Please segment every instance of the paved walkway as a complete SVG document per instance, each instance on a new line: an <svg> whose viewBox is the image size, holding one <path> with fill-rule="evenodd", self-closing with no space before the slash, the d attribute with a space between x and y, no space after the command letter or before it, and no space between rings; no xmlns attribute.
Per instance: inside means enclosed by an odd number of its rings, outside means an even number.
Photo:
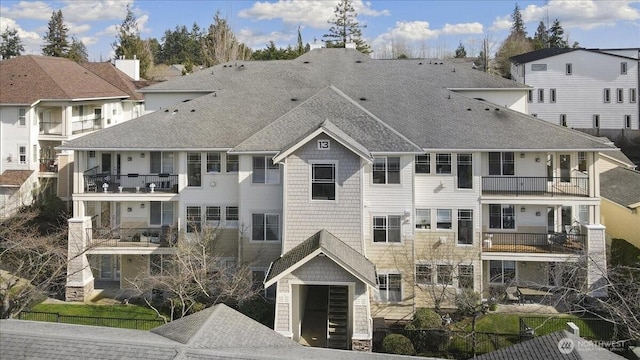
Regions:
<svg viewBox="0 0 640 360"><path fill-rule="evenodd" d="M496 313L520 313L543 314L556 314L561 313L553 306L546 305L540 304L499 304L497 308Z"/></svg>

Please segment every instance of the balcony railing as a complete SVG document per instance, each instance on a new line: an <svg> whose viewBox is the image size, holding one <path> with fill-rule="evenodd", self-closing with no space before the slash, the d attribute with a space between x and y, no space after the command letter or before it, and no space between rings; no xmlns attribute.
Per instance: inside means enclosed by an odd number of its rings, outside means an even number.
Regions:
<svg viewBox="0 0 640 360"><path fill-rule="evenodd" d="M482 176L482 191L484 195L532 196L566 196L589 197L589 179L587 176L581 177L522 177L500 176Z"/></svg>
<svg viewBox="0 0 640 360"><path fill-rule="evenodd" d="M62 123L60 122L52 122L40 121L39 124L39 134L44 135L62 135Z"/></svg>
<svg viewBox="0 0 640 360"><path fill-rule="evenodd" d="M88 229L91 233L89 244L89 248L98 247L167 247L174 246L177 238L174 231L168 225L161 228L118 228L112 229L106 228Z"/></svg>
<svg viewBox="0 0 640 360"><path fill-rule="evenodd" d="M483 241L482 252L502 252L525 253L548 253L571 254L579 254L583 252L585 248L586 235L582 234L550 233L552 234L540 233L483 233Z"/></svg>
<svg viewBox="0 0 640 360"><path fill-rule="evenodd" d="M84 175L85 188L85 192L129 193L152 193L156 192L165 193L178 193L178 175L163 174L151 175L127 174L116 175L97 174L93 175Z"/></svg>
<svg viewBox="0 0 640 360"><path fill-rule="evenodd" d="M96 119L88 119L80 121L76 121L72 122L72 134L76 134L102 129L103 118L98 118Z"/></svg>
<svg viewBox="0 0 640 360"><path fill-rule="evenodd" d="M50 159L40 158L39 161L39 171L42 172L50 172L57 173L58 171L58 166L56 162L56 159Z"/></svg>

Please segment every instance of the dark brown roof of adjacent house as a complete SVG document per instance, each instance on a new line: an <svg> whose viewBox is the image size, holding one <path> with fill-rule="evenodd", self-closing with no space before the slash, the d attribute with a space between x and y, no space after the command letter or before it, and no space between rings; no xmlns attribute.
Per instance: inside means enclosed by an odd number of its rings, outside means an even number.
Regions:
<svg viewBox="0 0 640 360"><path fill-rule="evenodd" d="M100 98L129 98L128 94L103 79L91 71L68 59L54 57L27 55L0 61L0 104L32 104L37 101L46 99L65 100Z"/></svg>
<svg viewBox="0 0 640 360"><path fill-rule="evenodd" d="M113 85L130 96L129 100L144 100L144 96L136 90L142 87L150 85L144 82L139 83L117 68L109 62L86 62L84 63L80 63L80 65L94 73L104 80Z"/></svg>
<svg viewBox="0 0 640 360"><path fill-rule="evenodd" d="M20 186L33 174L34 170L5 170L0 176L0 186L8 186L6 187Z"/></svg>

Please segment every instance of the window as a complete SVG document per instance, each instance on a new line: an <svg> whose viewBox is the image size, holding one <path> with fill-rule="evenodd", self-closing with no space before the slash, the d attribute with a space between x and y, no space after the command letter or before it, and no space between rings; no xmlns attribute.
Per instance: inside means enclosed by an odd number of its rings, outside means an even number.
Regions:
<svg viewBox="0 0 640 360"><path fill-rule="evenodd" d="M532 64L531 69L533 71L546 71L547 69L547 64Z"/></svg>
<svg viewBox="0 0 640 360"><path fill-rule="evenodd" d="M226 154L226 172L229 173L234 172L238 172L239 168L239 160L238 155L234 155Z"/></svg>
<svg viewBox="0 0 640 360"><path fill-rule="evenodd" d="M538 89L538 101L539 103L543 103L544 101L544 89Z"/></svg>
<svg viewBox="0 0 640 360"><path fill-rule="evenodd" d="M489 152L489 175L515 175L515 168L514 164L515 160L514 152Z"/></svg>
<svg viewBox="0 0 640 360"><path fill-rule="evenodd" d="M431 214L429 209L416 209L415 224L416 229L431 229Z"/></svg>
<svg viewBox="0 0 640 360"><path fill-rule="evenodd" d="M437 283L443 285L450 285L452 284L453 276L453 267L450 265L437 265Z"/></svg>
<svg viewBox="0 0 640 360"><path fill-rule="evenodd" d="M473 210L469 209L458 209L458 244L463 245L469 245L473 243Z"/></svg>
<svg viewBox="0 0 640 360"><path fill-rule="evenodd" d="M451 220L452 215L452 211L449 209L437 209L437 218L436 229L445 230L453 229L452 228L452 218Z"/></svg>
<svg viewBox="0 0 640 360"><path fill-rule="evenodd" d="M431 264L416 264L415 269L415 280L416 284L431 284L433 281L433 270Z"/></svg>
<svg viewBox="0 0 640 360"><path fill-rule="evenodd" d="M605 88L603 94L604 99L603 99L605 103L609 103L611 100L611 90L609 88Z"/></svg>
<svg viewBox="0 0 640 360"><path fill-rule="evenodd" d="M637 93L636 88L630 88L629 91L629 102L632 103L636 103Z"/></svg>
<svg viewBox="0 0 640 360"><path fill-rule="evenodd" d="M173 225L173 204L170 202L150 201L150 225Z"/></svg>
<svg viewBox="0 0 640 360"><path fill-rule="evenodd" d="M336 200L336 165L332 163L317 163L311 165L312 176L311 181L311 196L312 200Z"/></svg>
<svg viewBox="0 0 640 360"><path fill-rule="evenodd" d="M37 156L38 152L37 149L37 145L34 144L32 147L32 162L34 162L34 163L38 161Z"/></svg>
<svg viewBox="0 0 640 360"><path fill-rule="evenodd" d="M560 114L560 125L566 127L567 127L567 123L566 114Z"/></svg>
<svg viewBox="0 0 640 360"><path fill-rule="evenodd" d="M436 174L451 174L451 154L436 154Z"/></svg>
<svg viewBox="0 0 640 360"><path fill-rule="evenodd" d="M515 278L515 261L490 260L490 283L506 284L510 284Z"/></svg>
<svg viewBox="0 0 640 360"><path fill-rule="evenodd" d="M206 208L205 217L206 225L208 226L215 227L219 226L221 218L220 207L218 206L207 206Z"/></svg>
<svg viewBox="0 0 640 360"><path fill-rule="evenodd" d="M463 289L468 289L473 290L474 286L474 276L473 265L458 265L458 288Z"/></svg>
<svg viewBox="0 0 640 360"><path fill-rule="evenodd" d="M556 103L556 89L550 89L550 102L552 103Z"/></svg>
<svg viewBox="0 0 640 360"><path fill-rule="evenodd" d="M529 103L533 102L533 90L529 90L528 92L527 99Z"/></svg>
<svg viewBox="0 0 640 360"><path fill-rule="evenodd" d="M418 174L429 174L430 172L430 154L425 154L421 155L416 155L415 158L415 173Z"/></svg>
<svg viewBox="0 0 640 360"><path fill-rule="evenodd" d="M401 216L390 215L388 216L373 216L373 243L399 243L401 240Z"/></svg>
<svg viewBox="0 0 640 360"><path fill-rule="evenodd" d="M513 205L489 204L489 222L490 228L495 229L515 229L515 206Z"/></svg>
<svg viewBox="0 0 640 360"><path fill-rule="evenodd" d="M188 186L193 186L197 187L201 186L201 153L187 153L187 168L188 182Z"/></svg>
<svg viewBox="0 0 640 360"><path fill-rule="evenodd" d="M252 182L262 184L280 184L280 170L278 164L274 164L272 159L267 156L257 156L253 158L253 167Z"/></svg>
<svg viewBox="0 0 640 360"><path fill-rule="evenodd" d="M150 173L155 174L165 173L166 174L170 174L174 173L174 152L150 152Z"/></svg>
<svg viewBox="0 0 640 360"><path fill-rule="evenodd" d="M87 169L91 169L97 166L96 156L96 152L94 151L88 151L87 154Z"/></svg>
<svg viewBox="0 0 640 360"><path fill-rule="evenodd" d="M206 172L209 173L219 173L221 170L221 160L220 153L216 152L208 152L206 155Z"/></svg>
<svg viewBox="0 0 640 360"><path fill-rule="evenodd" d="M624 115L624 127L628 129L632 128L631 127L631 115Z"/></svg>
<svg viewBox="0 0 640 360"><path fill-rule="evenodd" d="M618 88L616 91L616 99L618 103L623 103L623 96L624 92L622 88Z"/></svg>
<svg viewBox="0 0 640 360"><path fill-rule="evenodd" d="M565 71L566 75L572 75L572 63L566 63L565 67Z"/></svg>
<svg viewBox="0 0 640 360"><path fill-rule="evenodd" d="M379 274L378 279L379 291L377 292L377 296L376 300L383 302L396 302L401 301L401 274Z"/></svg>
<svg viewBox="0 0 640 360"><path fill-rule="evenodd" d="M473 164L472 154L457 154L457 187L461 189L471 189L473 182L473 175L472 162Z"/></svg>
<svg viewBox="0 0 640 360"><path fill-rule="evenodd" d="M400 184L400 157L379 157L374 159L373 170L373 178L372 180L374 184Z"/></svg>
<svg viewBox="0 0 640 360"><path fill-rule="evenodd" d="M26 127L26 109L22 108L18 109L18 126L24 127L25 125Z"/></svg>
<svg viewBox="0 0 640 360"><path fill-rule="evenodd" d="M589 206L587 205L579 205L578 208L578 221L582 224L588 224L589 218Z"/></svg>
<svg viewBox="0 0 640 360"><path fill-rule="evenodd" d="M620 70L621 74L626 75L627 73L627 62L621 62L620 66Z"/></svg>
<svg viewBox="0 0 640 360"><path fill-rule="evenodd" d="M239 218L238 207L232 206L227 206L226 209L226 226L229 227L237 227Z"/></svg>
<svg viewBox="0 0 640 360"><path fill-rule="evenodd" d="M252 241L279 241L279 214L260 213L252 214Z"/></svg>
<svg viewBox="0 0 640 360"><path fill-rule="evenodd" d="M149 262L150 268L149 267L150 275L155 276L169 275L168 272L172 255L166 254L150 254L149 258Z"/></svg>
<svg viewBox="0 0 640 360"><path fill-rule="evenodd" d="M578 152L578 157L577 155L578 163L578 171L585 172L587 171L587 159L586 152Z"/></svg>
<svg viewBox="0 0 640 360"><path fill-rule="evenodd" d="M198 206L186 206L187 233L193 233L200 232L201 230L202 217L201 216L201 208Z"/></svg>
<svg viewBox="0 0 640 360"><path fill-rule="evenodd" d="M599 114L594 114L593 117L593 127L595 128L599 128L600 126L600 118Z"/></svg>
<svg viewBox="0 0 640 360"><path fill-rule="evenodd" d="M19 164L26 164L27 160L27 147L25 146L18 146L18 150L19 156L18 161L19 159Z"/></svg>

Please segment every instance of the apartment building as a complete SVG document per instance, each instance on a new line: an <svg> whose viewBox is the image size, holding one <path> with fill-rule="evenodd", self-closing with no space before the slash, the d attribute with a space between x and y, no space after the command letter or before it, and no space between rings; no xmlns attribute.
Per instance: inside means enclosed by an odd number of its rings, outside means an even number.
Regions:
<svg viewBox="0 0 640 360"><path fill-rule="evenodd" d="M514 283L553 286L563 283L562 270L567 263L582 262L588 266L584 276L593 294L597 296L598 268L607 267L604 255L604 227L600 225L600 202L597 163L600 152L616 151L614 147L594 137L521 113L529 88L458 65L425 60L373 60L353 49L315 49L294 60L226 63L144 89L147 99L158 111L67 143L59 149L74 152L73 218L69 224L69 273L67 299L83 299L95 286L95 280L111 280L123 287L140 271L161 272L162 260L174 251L166 235L177 230L188 241L190 234L210 225L224 228L222 257L251 266L254 274L274 296L276 307L275 331L298 342L311 328L326 330L310 345L350 349L371 349L372 318L409 319L416 307L453 307L456 294L470 288L488 298L490 290Z"/></svg>
<svg viewBox="0 0 640 360"><path fill-rule="evenodd" d="M63 58L28 55L0 61L0 136L0 172L7 181L0 184L0 219L10 216L22 206L30 204L33 198L33 192L45 188L67 201L71 200L72 153L59 152L55 148L59 145L97 130L109 127L141 115L144 111L144 100L142 94L138 93L136 84L127 76L109 63L89 63L79 64ZM115 162L111 164L104 162L104 166L116 166Z"/></svg>
<svg viewBox="0 0 640 360"><path fill-rule="evenodd" d="M595 129L638 130L640 126L639 118L640 110L638 102L639 74L638 65L640 49L621 49L547 48L511 57L511 76L516 82L532 86L528 96L528 113L555 124L578 129Z"/></svg>

